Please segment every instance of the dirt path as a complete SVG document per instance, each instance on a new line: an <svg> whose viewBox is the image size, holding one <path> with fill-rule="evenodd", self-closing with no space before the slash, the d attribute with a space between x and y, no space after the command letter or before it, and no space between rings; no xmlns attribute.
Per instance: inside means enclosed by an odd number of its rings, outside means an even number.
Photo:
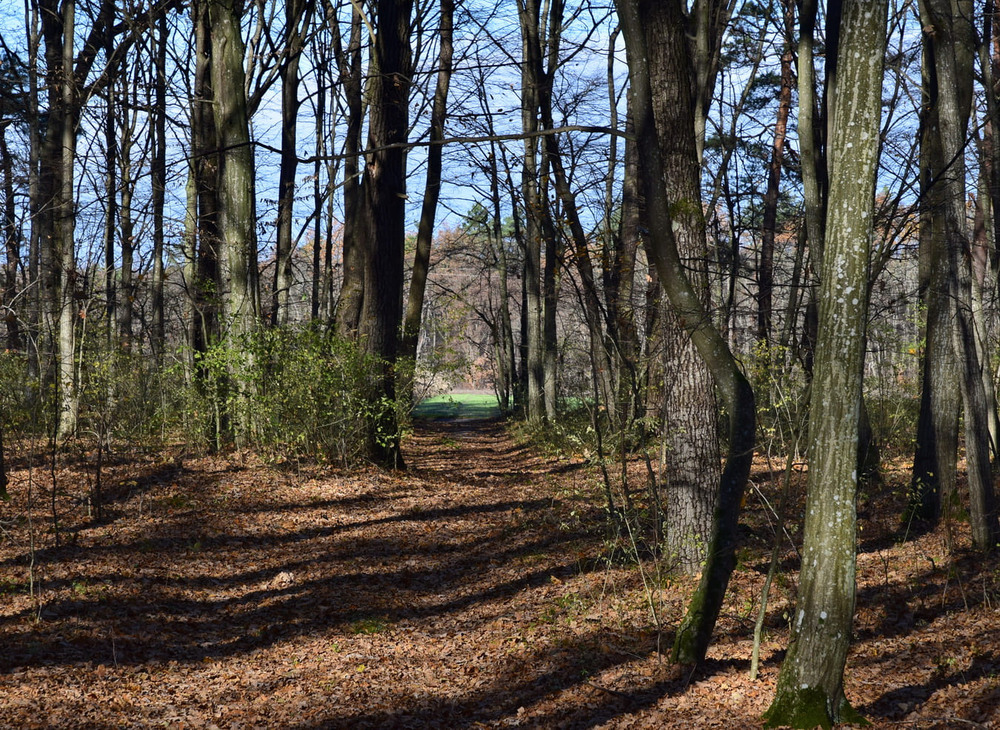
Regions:
<svg viewBox="0 0 1000 730"><path fill-rule="evenodd" d="M607 548L596 480L582 465L536 456L489 421L423 424L406 443L407 473L345 472L213 459L119 464L108 481L112 500L105 523L94 526L76 504L89 487L90 472L69 467L58 472L62 547L52 548L47 484L36 483L35 559L40 601L27 594L29 527L23 519L26 473L15 473L0 546L0 727L571 727L753 727L770 698L783 642L780 595L774 602L761 680L746 679L750 646L748 623L761 573L748 569L737 576L707 668L696 676L679 676L659 659L649 606L635 566L601 562ZM909 628L886 631L887 607L861 615L848 694L880 727L938 727L929 718L960 716L983 724L1000 696L996 647L986 638L998 623L984 606L908 617ZM667 629L678 619L689 584L670 580L657 595L657 614ZM872 554L870 599L898 565ZM912 644L918 618L922 644ZM926 593L936 596L945 574ZM900 586L914 579L900 570ZM889 593L885 606L901 602Z"/></svg>

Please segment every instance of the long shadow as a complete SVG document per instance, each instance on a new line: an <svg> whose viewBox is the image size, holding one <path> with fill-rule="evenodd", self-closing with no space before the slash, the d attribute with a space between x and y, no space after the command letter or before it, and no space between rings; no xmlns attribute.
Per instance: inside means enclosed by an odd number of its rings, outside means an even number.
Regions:
<svg viewBox="0 0 1000 730"><path fill-rule="evenodd" d="M971 683L984 678L995 676L1000 668L1000 661L995 653L976 656L968 669L949 672L936 672L930 680L923 684L909 685L891 690L867 705L858 708L861 713L871 719L902 720L913 708L926 702L934 694L945 689ZM986 686L982 692L997 691ZM983 709L991 706L984 704ZM974 723L966 726L972 727Z"/></svg>
<svg viewBox="0 0 1000 730"><path fill-rule="evenodd" d="M39 550L33 558L69 575L77 561L111 560L133 568L49 581L43 588L62 596L43 604L41 629L29 633L16 630L29 611L4 617L2 624L11 626L0 662L0 672L17 667L75 665L82 662L136 664L167 659L193 662L242 654L286 639L376 619L389 625L455 614L577 573L581 564L564 560L571 544L589 538L583 530L519 530L512 522L547 524L560 505L549 499L509 499L500 491L481 503L410 510L396 514L327 525L308 524L281 534L205 534L205 510L191 509L172 516L142 538L93 546ZM359 502L378 503L378 496L360 495L356 499L332 500L308 506L349 517ZM262 504L249 510L275 513L302 510L303 504ZM67 619L75 627L69 639L59 630L60 619ZM217 483L213 483L187 484L188 488L210 493ZM329 576L304 581L294 579L296 572ZM231 565L242 565L250 555L258 562L232 573ZM359 531L376 527L391 528L370 536ZM23 561L23 556L5 562L6 566ZM479 609L477 622L489 613ZM105 637L115 635L113 646Z"/></svg>
<svg viewBox="0 0 1000 730"><path fill-rule="evenodd" d="M477 628L503 616L510 598L598 566L575 559L579 543L599 543L585 528L556 529L563 506L550 498L514 499L500 486L495 492L476 491L477 503L413 509L369 518L354 513L391 500L390 491L315 502L258 502L239 512L220 506L225 515L273 513L276 519L310 510L335 512L335 524L307 523L279 534L206 530L204 520L213 508L181 510L142 537L87 547L38 552L35 557L69 575L76 561L116 561L110 570L49 581L44 588L61 596L43 605L42 622L27 630L26 613L4 618L5 650L0 656L0 674L20 667L133 666L190 663L244 656L296 637L348 632L372 623L384 627L387 642L395 630L445 617L474 636ZM573 702L537 721L546 727L591 728L684 691L688 679L652 678L625 692L585 687L589 676L654 653L654 639L640 635L618 639L628 646L611 646L600 628L527 655L490 657L492 676L479 687L455 696L402 697L391 711L332 705L319 727L461 727L516 718L518 710L570 690L594 693L594 702ZM199 490L208 505L223 476L185 474L184 489ZM426 470L467 484L469 474L454 466L451 471ZM597 508L579 524L600 524ZM721 665L708 665L700 676L720 671ZM152 476L147 489L155 491L161 483Z"/></svg>
<svg viewBox="0 0 1000 730"><path fill-rule="evenodd" d="M564 690L586 684L586 677L651 654L656 650L652 641L629 647L627 651L610 648L598 629L555 647L549 647L505 663L484 686L457 698L433 696L418 700L402 697L391 703L393 709L370 711L334 708L326 718L301 727L358 728L493 727L505 718L517 718L519 708L529 707ZM582 728L600 724L623 712L633 711L655 703L665 695L683 691L684 683L679 680L660 682L629 693L606 693L600 706L580 707L573 703L569 713L550 722L522 721L519 726ZM608 695L615 701L607 702Z"/></svg>

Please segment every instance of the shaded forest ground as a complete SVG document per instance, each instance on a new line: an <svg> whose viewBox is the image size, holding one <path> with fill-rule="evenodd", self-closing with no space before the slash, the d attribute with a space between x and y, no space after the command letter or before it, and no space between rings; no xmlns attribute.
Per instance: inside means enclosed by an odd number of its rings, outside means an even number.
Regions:
<svg viewBox="0 0 1000 730"><path fill-rule="evenodd" d="M759 680L748 680L752 632L772 536L761 497L777 503L780 486L760 464L744 517L745 547L706 667L692 675L670 668L656 651L668 645L692 583L656 576L651 564L627 561L628 541L608 531L597 474L579 459L545 457L511 439L494 421L425 423L404 445L410 470L404 475L263 463L254 458L115 456L102 470L107 505L102 521L87 517L84 498L95 482L94 453L82 453L53 470L15 460L9 503L3 504L0 555L0 727L386 727L755 728L770 699L787 634L787 611L794 594L795 552L789 551L771 595ZM903 543L898 517L904 473L892 473L860 503L858 635L849 659L846 692L877 728L1000 728L1000 564L959 551L949 558L941 529ZM60 518L58 547L52 525L53 503ZM954 539L966 546L963 524Z"/></svg>

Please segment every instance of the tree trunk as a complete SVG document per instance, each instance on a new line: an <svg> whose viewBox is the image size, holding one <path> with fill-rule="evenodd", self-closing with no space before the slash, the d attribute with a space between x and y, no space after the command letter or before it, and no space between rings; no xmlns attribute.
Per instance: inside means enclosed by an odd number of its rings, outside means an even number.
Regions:
<svg viewBox="0 0 1000 730"><path fill-rule="evenodd" d="M245 348L245 338L255 329L260 310L257 286L257 249L254 159L251 145L245 88L244 51L237 0L209 0L208 8L211 26L213 110L217 141L219 172L218 183L218 215L220 278L220 289L225 339L231 348ZM251 428L251 392L238 364L229 371L230 387L235 390L235 412L231 412L233 433L237 446L244 444Z"/></svg>
<svg viewBox="0 0 1000 730"><path fill-rule="evenodd" d="M134 107L129 111L129 93L136 87L123 75L122 80L122 96L125 101L119 120L119 130L120 202L118 208L118 220L121 261L118 292L120 296L116 308L116 321L119 345L123 351L127 352L131 349L135 295L134 276L134 252L135 246L132 201L136 183L132 170L132 145L135 115Z"/></svg>
<svg viewBox="0 0 1000 730"><path fill-rule="evenodd" d="M368 147L373 150L367 157L362 186L361 226L358 235L366 237L364 268L364 301L358 335L364 351L375 359L370 404L374 411L369 415L367 439L369 457L376 463L394 469L402 466L396 417L394 372L401 321L405 228L405 153L401 145L406 139L408 128L408 107L411 73L410 31L412 0L377 0L377 29L374 45L375 62L380 72L373 81Z"/></svg>
<svg viewBox="0 0 1000 730"><path fill-rule="evenodd" d="M192 105L192 149L194 178L197 198L196 231L196 277L192 280L193 296L192 348L198 353L203 353L219 339L220 321L219 235L218 206L219 163L213 107L211 21L207 0L193 0L191 10L195 34L195 66L194 97Z"/></svg>
<svg viewBox="0 0 1000 730"><path fill-rule="evenodd" d="M990 463L988 403L983 380L974 324L970 257L972 253L965 211L965 175L964 152L972 95L973 28L971 22L971 2L963 0L958 13L954 12L950 1L926 0L921 7L926 45L930 54L931 103L936 112L940 140L939 157L935 166L936 199L941 207L932 209L932 216L941 218L941 250L945 258L948 302L956 325L951 331L954 350L960 369L959 381L964 411L966 457L970 499L970 519L974 545L981 550L993 550L1000 535Z"/></svg>
<svg viewBox="0 0 1000 730"><path fill-rule="evenodd" d="M281 64L281 156L278 187L278 205L275 253L275 272L271 308L271 325L287 325L289 321L289 296L293 282L292 261L293 248L292 229L295 194L295 177L297 168L296 127L298 112L301 103L298 97L299 77L299 65L304 39L304 26L308 24L314 3L303 0L285 0L285 20L284 57Z"/></svg>
<svg viewBox="0 0 1000 730"><path fill-rule="evenodd" d="M637 144L643 152L640 162L640 171L649 227L647 254L656 267L663 289L701 357L710 367L729 418L729 452L719 480L718 501L702 576L674 644L673 659L685 663L698 663L703 660L725 595L726 586L736 563L736 536L739 511L752 460L755 431L755 408L752 390L702 304L702 294L693 287L686 277L673 233L671 212L674 207L666 194L663 182L665 171L659 147L662 136L657 133L645 30L648 15L637 0L617 0L616 5L626 41ZM677 132L690 137L695 131L689 126Z"/></svg>
<svg viewBox="0 0 1000 730"><path fill-rule="evenodd" d="M537 66L532 61L532 54L539 55L541 46L539 38L540 10L537 0L526 0L519 7L522 40L521 101L522 129L525 134L521 184L521 191L525 221L523 241L525 249L523 278L525 290L525 305L522 315L525 324L522 329L526 350L525 360L527 417L530 422L539 423L545 418L542 300L542 268L541 249L543 234L541 218L547 205L540 190L538 151L538 140L533 135L539 130L538 107L539 103L538 88L542 80L536 77Z"/></svg>
<svg viewBox="0 0 1000 730"><path fill-rule="evenodd" d="M783 0L784 12L784 48L781 58L781 82L778 100L778 107L764 202L761 242L761 251L758 270L757 329L757 341L766 345L770 343L772 332L773 282L773 266L779 196L787 127L791 107L793 79L792 67L793 57L794 4L789 0Z"/></svg>
<svg viewBox="0 0 1000 730"><path fill-rule="evenodd" d="M810 412L808 496L799 589L789 649L779 675L775 697L765 719L770 726L787 725L804 728L858 719L843 693L843 673L852 632L855 597L855 559L858 444L868 304L868 287L875 185L879 145L879 124L888 3L844 0L836 65L829 83L828 99L831 109L829 207L819 301L819 323Z"/></svg>
<svg viewBox="0 0 1000 730"><path fill-rule="evenodd" d="M75 297L75 211L74 166L76 151L76 126L78 118L78 107L74 66L75 0L65 0L62 12L63 43L62 48L61 87L64 116L61 131L61 159L59 203L56 209L57 220L56 245L52 264L58 268L58 292L54 294L59 303L58 324L57 364L60 408L57 435L61 440L75 433L79 409L75 362L75 328L77 317Z"/></svg>
<svg viewBox="0 0 1000 730"><path fill-rule="evenodd" d="M334 33L335 55L340 61L340 73L347 110L347 116L344 143L344 194L343 255L343 280L335 310L335 330L341 337L352 338L357 334L364 295L364 232L359 230L361 197L360 158L361 139L364 116L361 57L362 19L357 6L352 6L351 34L346 54L341 52L339 33Z"/></svg>
<svg viewBox="0 0 1000 730"><path fill-rule="evenodd" d="M663 344L662 377L663 407L658 415L665 430L668 477L665 481L666 548L679 569L691 575L699 571L706 557L716 505L720 471L717 412L712 375L706 362L700 357L688 333L688 324L673 308L663 307L659 314L660 338ZM653 106L664 170L664 183L676 245L691 285L700 294L702 307L708 309L707 251L705 221L701 203L700 168L697 155L693 100L691 92L693 73L685 33L685 20L681 4L672 0L645 4L646 46L650 53L650 75L654 89Z"/></svg>
<svg viewBox="0 0 1000 730"><path fill-rule="evenodd" d="M406 406L412 401L416 359L426 285L429 269L435 217L441 187L444 126L447 114L447 101L452 69L454 0L441 0L439 39L438 74L431 115L430 146L427 153L427 169L424 193L416 241L412 274L407 301L399 354L405 371L401 384L405 391L401 395Z"/></svg>
<svg viewBox="0 0 1000 730"><path fill-rule="evenodd" d="M6 329L6 348L13 352L19 352L22 347L22 342L19 317L14 305L18 293L17 280L18 270L21 264L21 236L17 226L16 207L14 195L13 159L8 146L6 134L9 125L5 123L0 126L0 171L5 201L2 227L6 259L4 268L2 298L1 302Z"/></svg>
<svg viewBox="0 0 1000 730"><path fill-rule="evenodd" d="M157 39L154 64L153 117L153 152L151 164L151 197L153 220L153 268L151 285L152 331L152 351L158 368L163 365L165 338L164 294L165 197L166 181L166 61L169 38L166 16L162 14L155 25L157 29Z"/></svg>

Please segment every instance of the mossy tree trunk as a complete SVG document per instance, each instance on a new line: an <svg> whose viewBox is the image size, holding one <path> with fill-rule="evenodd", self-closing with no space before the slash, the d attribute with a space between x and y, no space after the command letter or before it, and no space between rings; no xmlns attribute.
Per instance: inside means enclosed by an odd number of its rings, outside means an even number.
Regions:
<svg viewBox="0 0 1000 730"><path fill-rule="evenodd" d="M818 318L818 332L810 413L808 495L798 599L793 619L791 642L778 679L776 695L766 717L769 726L816 727L857 718L843 692L843 675L852 629L855 600L855 568L857 457L868 302L868 283L878 151L882 77L888 2L847 0L843 4L836 66L829 66L828 102L831 121L828 152L830 182Z"/></svg>

